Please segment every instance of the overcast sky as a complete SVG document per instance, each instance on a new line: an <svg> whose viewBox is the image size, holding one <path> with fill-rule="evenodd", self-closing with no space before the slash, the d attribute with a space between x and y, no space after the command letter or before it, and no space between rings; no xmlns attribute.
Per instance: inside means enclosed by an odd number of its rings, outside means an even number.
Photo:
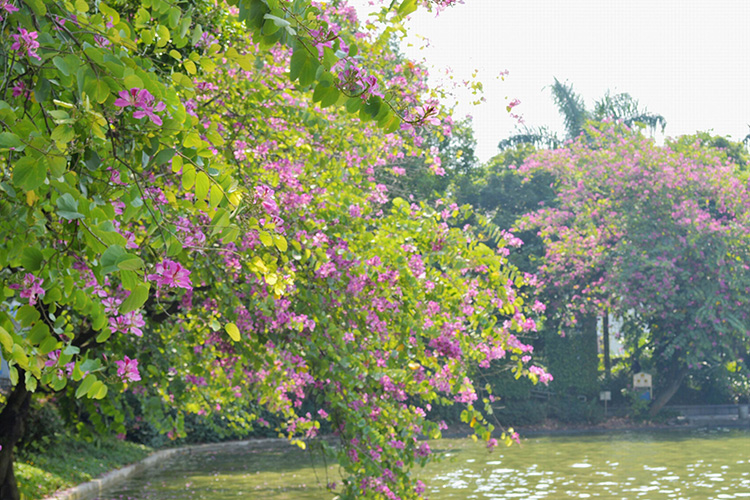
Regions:
<svg viewBox="0 0 750 500"><path fill-rule="evenodd" d="M515 109L530 126L547 125L561 132L562 124L547 88L555 78L572 83L589 107L608 90L614 93L628 92L650 111L664 115L667 121L666 136L674 136L712 129L715 134L730 135L738 141L750 132L750 0L627 0L466 0L465 4L448 9L438 16L418 11L408 23L412 33L428 37L430 47L420 49L424 44L413 36L404 50L413 59L425 59L433 75L437 77L450 67L456 80L468 79L475 70L484 86L486 102L475 107L468 104L474 99L470 93L458 94L459 115L472 114L479 157L483 161L496 154L498 142L512 133L516 123L505 110L508 101L517 97L522 103ZM509 72L504 81L496 77L505 70Z"/></svg>

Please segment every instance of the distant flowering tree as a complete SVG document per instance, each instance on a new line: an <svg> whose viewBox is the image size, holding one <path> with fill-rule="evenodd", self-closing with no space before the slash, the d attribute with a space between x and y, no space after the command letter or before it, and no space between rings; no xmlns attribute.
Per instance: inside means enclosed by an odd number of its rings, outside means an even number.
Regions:
<svg viewBox="0 0 750 500"><path fill-rule="evenodd" d="M750 189L741 179L737 166L725 160L725 155L696 141L668 141L663 147L622 125L607 121L587 128L585 135L561 150L542 151L528 158L520 169L530 177L543 173L553 175L557 194L554 207L543 207L527 215L520 225L524 229L536 229L544 240L546 253L539 274L562 324L573 325L584 315L607 309L635 318L645 329L628 340L634 344L640 340L643 353L650 353L659 369L659 392L651 410L654 414L668 401L690 371L742 360L750 344L750 319L747 308L750 291Z"/></svg>
<svg viewBox="0 0 750 500"><path fill-rule="evenodd" d="M378 16L391 29L359 28L354 9L342 2L243 0L221 8L197 2L185 4L30 0L3 4L4 29L18 37L0 37L0 247L0 347L10 366L12 390L0 413L0 498L19 499L12 468L13 448L21 434L32 395L41 389L56 393L61 405L75 404L100 429L124 434L122 391L133 391L148 419L170 436L184 435L184 415L218 412L237 426L267 425L259 416L269 411L281 420L275 431L303 447L327 420L343 446L326 448L342 465L343 482L335 488L342 498L417 498L424 489L409 469L430 459L430 448L419 436L439 437L442 426L425 418L433 404L465 404L464 420L489 444L513 439L512 431L495 436L483 413L491 399L469 381L473 366L495 361L535 380L548 380L518 336L536 327L521 291L526 282L499 253L482 244L470 226L459 230L466 214L446 203L418 204L393 196L376 175L406 156L422 156L417 127L431 123L439 134L450 135L452 122L439 107L418 64L398 64L389 43L405 17L417 8L417 0L387 2ZM308 400L320 409L313 415L300 410Z"/></svg>

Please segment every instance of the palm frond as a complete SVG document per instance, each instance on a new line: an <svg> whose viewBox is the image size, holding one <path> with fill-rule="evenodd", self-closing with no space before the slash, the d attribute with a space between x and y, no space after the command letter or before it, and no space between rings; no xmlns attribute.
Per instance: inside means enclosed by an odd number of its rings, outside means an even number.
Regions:
<svg viewBox="0 0 750 500"><path fill-rule="evenodd" d="M562 83L556 78L551 87L554 101L563 117L568 139L573 139L579 136L587 119L589 118L589 113L586 109L584 99L573 90L572 84Z"/></svg>

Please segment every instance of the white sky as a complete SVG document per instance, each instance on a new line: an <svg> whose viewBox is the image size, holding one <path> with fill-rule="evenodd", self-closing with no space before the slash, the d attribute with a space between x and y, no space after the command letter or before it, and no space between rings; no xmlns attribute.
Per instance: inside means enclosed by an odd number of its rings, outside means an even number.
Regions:
<svg viewBox="0 0 750 500"><path fill-rule="evenodd" d="M415 36L404 50L412 59L425 59L435 78L451 67L456 80L466 80L478 69L477 79L483 83L486 102L476 106L468 104L475 99L469 92L456 95L459 101L458 116L473 115L478 158L484 161L497 153L497 143L512 133L516 123L504 109L508 101L517 97L522 103L514 109L531 126L545 125L562 132L562 123L547 88L555 78L572 83L589 107L609 89L613 93L628 92L650 111L663 115L667 121L666 136L675 136L707 130L741 140L750 130L750 0L466 0L465 4L448 9L436 17L420 9L407 24L412 32L430 39L428 49ZM510 71L504 82L496 77L503 69ZM354 5L366 4L366 0L351 0ZM365 7L360 10L360 20L369 9Z"/></svg>

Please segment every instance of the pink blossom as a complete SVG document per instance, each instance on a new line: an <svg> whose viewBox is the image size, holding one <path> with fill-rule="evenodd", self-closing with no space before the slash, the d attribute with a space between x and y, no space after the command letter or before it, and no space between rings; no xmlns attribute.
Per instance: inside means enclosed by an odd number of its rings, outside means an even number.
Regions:
<svg viewBox="0 0 750 500"><path fill-rule="evenodd" d="M45 367L52 367L57 365L61 352L60 350L56 350L49 353L48 354L48 359L45 363Z"/></svg>
<svg viewBox="0 0 750 500"><path fill-rule="evenodd" d="M117 373L123 382L134 381L140 381L141 379L138 369L138 359L132 359L125 355L123 361L114 361L118 366Z"/></svg>
<svg viewBox="0 0 750 500"><path fill-rule="evenodd" d="M11 14L18 11L19 9L15 6L8 0L2 0L0 3L0 10L4 10L9 14ZM1 21L5 20L4 19L1 14L0 17L0 21Z"/></svg>
<svg viewBox="0 0 750 500"><path fill-rule="evenodd" d="M122 108L126 108L131 106L137 108L132 117L139 119L147 117L157 126L161 126L163 122L161 118L154 112L160 112L167 108L165 102L160 102L154 106L155 97L145 89L133 88L129 90L124 90L119 93L119 98L115 100L114 105Z"/></svg>
<svg viewBox="0 0 750 500"><path fill-rule="evenodd" d="M23 28L19 28L19 34L12 35L15 41L11 46L11 50L21 51L21 52L25 51L28 56L35 58L41 61L41 57L36 52L40 45L36 40L38 36L38 32L29 32ZM2 7L7 11L8 9L7 4Z"/></svg>
<svg viewBox="0 0 750 500"><path fill-rule="evenodd" d="M22 284L13 284L9 285L9 288L14 289L21 289L20 297L29 299L29 305L34 306L38 299L44 296L46 292L41 286L44 281L42 278L36 278L32 273L27 273L24 278Z"/></svg>
<svg viewBox="0 0 750 500"><path fill-rule="evenodd" d="M147 279L156 281L157 286L166 286L172 288L182 288L191 290L192 286L189 275L190 271L186 269L180 264L166 258L164 261L156 265L154 273L147 275Z"/></svg>

